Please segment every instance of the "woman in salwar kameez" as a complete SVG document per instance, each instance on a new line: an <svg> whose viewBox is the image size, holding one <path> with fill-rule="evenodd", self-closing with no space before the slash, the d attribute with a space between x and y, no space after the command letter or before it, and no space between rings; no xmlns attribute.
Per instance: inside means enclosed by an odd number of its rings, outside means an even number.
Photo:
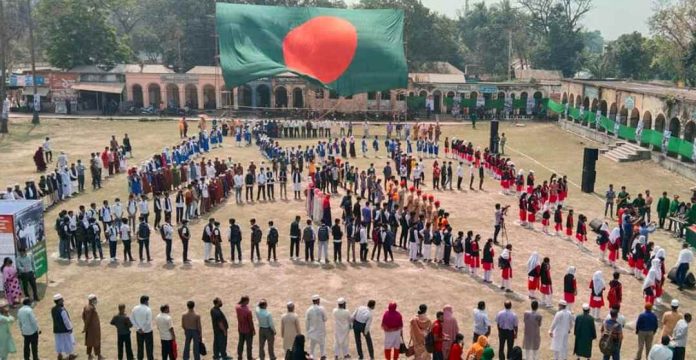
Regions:
<svg viewBox="0 0 696 360"><path fill-rule="evenodd" d="M3 282L5 294L6 299L10 306L14 306L14 305L19 303L22 295L21 290L19 283L17 271L13 265L13 261L8 257L6 257L3 262L3 264L0 268L0 272L2 272L3 278Z"/></svg>
<svg viewBox="0 0 696 360"><path fill-rule="evenodd" d="M426 316L427 306L423 303L419 308L417 316L410 320L410 343L413 347L415 352L415 360L428 360L432 357L427 351L425 345L425 336L430 332L432 325L432 321Z"/></svg>
<svg viewBox="0 0 696 360"><path fill-rule="evenodd" d="M10 329L11 325L15 320L15 318L9 314L8 304L3 302L0 306L0 360L5 360L9 359L9 354L16 353L16 347L12 337Z"/></svg>

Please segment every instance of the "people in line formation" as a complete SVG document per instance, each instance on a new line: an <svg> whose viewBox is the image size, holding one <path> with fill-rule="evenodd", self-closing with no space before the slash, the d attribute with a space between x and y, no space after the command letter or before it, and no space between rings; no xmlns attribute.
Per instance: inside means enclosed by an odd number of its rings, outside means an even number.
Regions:
<svg viewBox="0 0 696 360"><path fill-rule="evenodd" d="M492 330L495 324L498 343L497 351L500 359L539 359L542 341L541 325L544 317L539 311L539 303L534 299L520 321L510 301L505 301L501 310L489 317L486 302L480 301L473 311L473 323L468 335L464 325L459 325L452 305L446 305L431 318L428 304L421 304L407 320L394 300L389 303L380 320L376 313L377 303L372 299L352 310L345 298L336 299L334 310L328 313L320 296L313 294L303 317L295 311L296 305L291 301L284 305L284 312L277 323L272 314L280 308L265 299L258 299L254 307L249 296L243 295L234 307L238 334L236 350L237 359L253 359L254 336L258 336L258 358L276 359L276 335L280 344L281 356L292 359L327 359L332 353L335 359L348 359L355 350L359 359L399 359L401 353L420 359L493 359L496 350ZM111 340L102 339L102 324L97 294L89 294L80 315L86 355L89 359L106 357L101 350L103 341L115 341L118 359L154 359L155 330L160 340L159 344L162 360L175 359L179 350L185 359L200 359L203 340L204 322L212 325L212 359L229 359L228 348L234 349L234 340L229 336L231 323L223 310L223 300L219 297L213 298L208 322L203 320L203 310L192 300L187 301L179 325L175 325L172 306L162 301L158 313L154 317L149 296L143 295L128 314L125 304L120 304L108 324L115 327L115 338ZM592 359L593 352L604 359L619 359L622 350L626 321L616 305L604 319L592 316L591 304L583 304L581 313L574 316L563 299L552 318L548 333L549 347L554 359L567 359L570 352L575 358ZM679 312L679 301L673 300L672 309L658 320L648 302L636 321L636 332L639 345L634 358L641 359L643 354L650 360L685 360L688 329L693 315ZM16 321L23 339L23 359L38 359L38 341L42 333L29 298L23 300L16 318L9 314L9 303L0 303L0 358L5 359L16 350L10 324ZM75 333L79 320L72 320L62 294L54 294L51 312L53 340L58 358L71 360L79 357ZM378 323L384 333L383 354L376 355L372 338L373 330L377 331L373 323ZM326 347L328 321L333 321L333 350ZM662 330L657 342L652 344L660 326ZM135 350L132 342L132 332L136 333ZM351 331L356 345L351 349Z"/></svg>
<svg viewBox="0 0 696 360"><path fill-rule="evenodd" d="M46 137L44 142L34 153L33 158L37 171L41 174L38 181L28 180L23 187L18 184L7 186L6 190L0 197L4 200L43 200L44 208L48 208L62 201L85 191L86 173L88 169L91 176L91 183L93 190L100 189L102 184L102 180L127 170L127 158L132 158L132 145L129 137L126 133L120 145L113 134L108 146L104 146L104 150L91 153L88 163L83 163L81 158L74 162L70 162L67 153L59 152L54 162L52 148L53 144L50 138ZM54 170L46 173L49 164L55 164Z"/></svg>

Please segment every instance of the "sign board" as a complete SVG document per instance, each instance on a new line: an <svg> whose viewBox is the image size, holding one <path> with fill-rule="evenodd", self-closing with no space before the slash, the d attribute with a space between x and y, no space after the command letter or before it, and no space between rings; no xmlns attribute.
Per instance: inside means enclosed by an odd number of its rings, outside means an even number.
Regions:
<svg viewBox="0 0 696 360"><path fill-rule="evenodd" d="M631 110L635 107L635 99L631 96L627 96L624 102L626 109Z"/></svg>
<svg viewBox="0 0 696 360"><path fill-rule="evenodd" d="M12 74L9 79L9 85L15 87L26 87L34 85L34 77L31 75L20 75ZM46 83L44 76L36 76L36 86L44 86Z"/></svg>
<svg viewBox="0 0 696 360"><path fill-rule="evenodd" d="M162 82L187 83L197 83L200 77L196 74L161 74L160 78Z"/></svg>
<svg viewBox="0 0 696 360"><path fill-rule="evenodd" d="M0 204L0 258L10 257L14 262L20 248L27 249L27 254L34 258L35 274L37 278L46 274L48 265L46 246L45 229L43 215L43 205L41 201L8 201Z"/></svg>
<svg viewBox="0 0 696 360"><path fill-rule="evenodd" d="M481 85L479 86L479 90L481 93L490 94L497 93L498 91L498 90L497 86L493 85Z"/></svg>

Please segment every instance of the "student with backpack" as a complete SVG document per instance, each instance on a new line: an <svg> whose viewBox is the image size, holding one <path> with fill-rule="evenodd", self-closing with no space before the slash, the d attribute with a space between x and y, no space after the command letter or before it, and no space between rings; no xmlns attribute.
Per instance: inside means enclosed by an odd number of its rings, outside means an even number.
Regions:
<svg viewBox="0 0 696 360"><path fill-rule="evenodd" d="M623 338L623 326L617 321L618 317L618 310L611 310L610 314L610 318L604 321L601 330L602 335L599 342L599 348L603 355L603 360L619 360L620 356L621 346Z"/></svg>
<svg viewBox="0 0 696 360"><path fill-rule="evenodd" d="M138 236L139 252L139 256L140 262L144 262L143 254L143 250L145 250L148 262L152 261L150 254L149 245L151 229L146 221L146 217L142 216L140 218L140 223L138 226L138 230L137 234Z"/></svg>

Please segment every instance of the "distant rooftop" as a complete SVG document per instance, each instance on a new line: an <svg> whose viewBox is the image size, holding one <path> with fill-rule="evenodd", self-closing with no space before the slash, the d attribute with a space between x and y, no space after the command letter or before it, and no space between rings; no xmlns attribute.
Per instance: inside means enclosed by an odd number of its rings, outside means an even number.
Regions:
<svg viewBox="0 0 696 360"><path fill-rule="evenodd" d="M563 79L563 75L560 71L552 70L528 69L515 69L515 78L521 80L529 80L533 79L537 80L558 81Z"/></svg>
<svg viewBox="0 0 696 360"><path fill-rule="evenodd" d="M656 83L636 82L621 80L587 80L567 79L566 81L594 86L609 88L622 91L641 93L661 97L668 96L672 96L677 99L682 100L686 100L696 102L696 89L690 88L680 88L673 86Z"/></svg>
<svg viewBox="0 0 696 360"><path fill-rule="evenodd" d="M136 73L153 74L174 73L174 71L161 64L143 64L142 66L139 64L118 64L112 69L108 72L115 73Z"/></svg>

